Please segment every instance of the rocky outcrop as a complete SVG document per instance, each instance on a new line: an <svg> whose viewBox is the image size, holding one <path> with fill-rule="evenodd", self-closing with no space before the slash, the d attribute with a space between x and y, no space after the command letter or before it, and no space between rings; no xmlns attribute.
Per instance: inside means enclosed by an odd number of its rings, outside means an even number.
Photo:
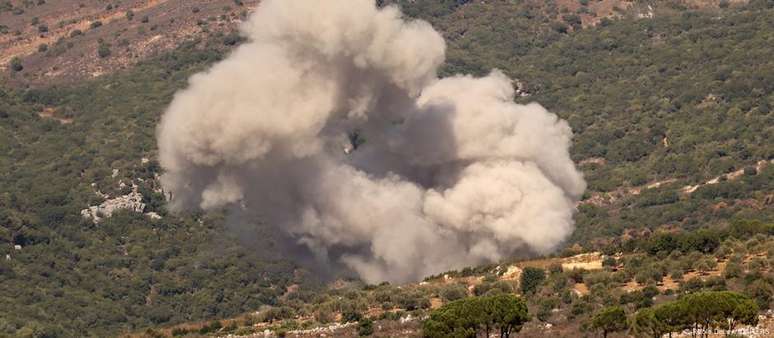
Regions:
<svg viewBox="0 0 774 338"><path fill-rule="evenodd" d="M90 206L89 208L81 210L81 214L84 218L88 218L92 219L94 223L99 223L103 218L111 217L113 213L119 210L128 210L140 213L144 212L145 206L143 202L143 197L138 191L133 191L128 194L104 201L103 203L97 206ZM156 216L160 218L157 214Z"/></svg>

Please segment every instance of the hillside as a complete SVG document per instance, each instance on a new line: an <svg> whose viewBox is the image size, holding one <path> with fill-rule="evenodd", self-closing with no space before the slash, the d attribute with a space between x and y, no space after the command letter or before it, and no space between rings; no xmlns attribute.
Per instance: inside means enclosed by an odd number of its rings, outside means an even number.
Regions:
<svg viewBox="0 0 774 338"><path fill-rule="evenodd" d="M131 68L139 61L163 54L177 47L182 41L198 38L222 39L230 46L238 42L237 27L257 1L253 0L186 1L180 0L128 0L107 1L101 0L79 1L72 0L58 1L12 1L4 0L0 6L0 69L7 70L9 63L14 57L19 58L25 70L11 77L11 83L39 85L87 80L104 74Z"/></svg>
<svg viewBox="0 0 774 338"><path fill-rule="evenodd" d="M191 73L216 60L220 54L193 42L167 55L143 63L126 72L108 76L74 87L54 87L43 90L20 91L6 86L0 93L0 148L4 154L0 159L0 239L3 257L0 261L0 303L3 333L11 336L47 333L70 336L85 334L104 336L141 327L238 313L274 301L286 284L293 280L293 266L280 260L271 243L260 243L261 250L243 246L225 228L222 214L177 216L166 213L154 176L159 172L154 157L154 130L160 110ZM147 213L156 212L161 218L120 210L98 223L82 217L81 210L130 193L136 185ZM70 120L66 123L48 116Z"/></svg>
<svg viewBox="0 0 774 338"><path fill-rule="evenodd" d="M573 156L581 166L589 183L588 202L581 207L574 239L586 243L593 239L628 235L658 229L706 227L738 214L770 217L772 198L770 166L762 166L762 178L745 177L741 180L717 180L718 184L702 185L689 193L687 188L745 168L751 175L759 161L769 161L773 158L772 129L772 60L769 56L772 22L770 10L686 11L675 14L663 13L656 6L654 17L614 20L595 27L568 34L545 27L536 33L524 28L532 14L512 18L496 3L471 3L445 16L430 17L431 23L447 32L467 28L462 38L446 37L450 42L448 72L482 72L491 67L501 68L519 81L525 93L521 101L537 101L569 121L575 133ZM459 18L455 13L474 10L478 15ZM747 8L765 8L765 2L753 2ZM591 201L606 201L603 207ZM636 195L622 191L640 191Z"/></svg>
<svg viewBox="0 0 774 338"><path fill-rule="evenodd" d="M606 306L621 306L629 314L632 323L615 336L649 336L650 328L635 320L635 314L649 309L653 309L700 290L729 290L749 294L763 311L755 325L739 325L734 332L751 337L767 337L774 327L774 314L768 309L772 301L772 289L764 287L772 278L772 226L752 222L737 222L726 231L681 235L667 235L645 241L633 241L625 251L608 254L594 252L573 256L511 262L447 272L438 276L432 276L419 283L395 286L385 283L378 285L365 285L357 281L338 280L330 285L328 292L310 293L292 285L275 306L266 306L229 320L187 324L144 332L140 335L182 335L265 337L277 336L298 337L317 337L323 334L339 337L357 337L366 318L371 319L375 337L422 337L421 321L443 305L457 300L511 293L515 293L526 299L531 319L518 332L519 337L540 337L549 334L562 337L595 336L592 317ZM692 246L698 236L708 239L709 245ZM667 242L679 243L675 250L662 246Z"/></svg>
<svg viewBox="0 0 774 338"><path fill-rule="evenodd" d="M315 318L315 311L343 315L341 297L357 301L358 313L382 319L386 334L417 335L420 317L443 302L443 290L476 294L476 283L518 290L518 278L508 279L509 263L460 271L447 281L443 276L428 279L425 284L368 286L354 280L328 288L304 268L283 259L281 241L256 222L246 229L227 229L224 213L175 215L168 213L157 179L159 172L155 134L161 113L190 76L221 59L241 40L232 32L255 1L4 1L0 1L0 192L0 336L104 336L145 331L149 326L171 334L173 325L229 318L258 311L258 318L242 318L228 331L246 333L265 328L293 330L318 326L338 318ZM647 250L634 244L666 234L695 233L703 228L720 231L746 219L771 223L774 215L774 66L771 43L774 39L774 4L770 1L567 1L397 1L408 15L428 20L446 37L448 58L442 73L486 73L495 66L518 80L519 102L537 101L569 122L575 134L571 153L590 185L578 208L575 233L563 247L561 257L597 251L616 258L623 271L617 274L609 264L592 272L553 271L529 303L534 319L523 327L527 336L544 335L548 323L561 335L577 331L600 306L623 302L629 315L648 302L636 290L655 283L657 305L684 290L725 289L772 297L770 232L742 238L731 236L710 251ZM82 217L82 210L133 194L140 193L141 212L119 210L98 223ZM717 280L732 257L742 268L739 275ZM549 270L558 258L527 262ZM277 320L262 324L268 310ZM107 45L109 55L100 57L100 45ZM19 57L22 69L14 69L12 58ZM679 267L682 283L671 275ZM355 324L340 332L355 333ZM220 327L207 334L225 334Z"/></svg>

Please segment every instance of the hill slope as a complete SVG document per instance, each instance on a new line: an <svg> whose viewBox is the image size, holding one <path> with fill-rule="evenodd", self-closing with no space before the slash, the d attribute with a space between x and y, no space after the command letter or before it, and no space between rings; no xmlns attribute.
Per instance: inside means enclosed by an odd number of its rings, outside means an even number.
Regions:
<svg viewBox="0 0 774 338"><path fill-rule="evenodd" d="M759 2L718 12L714 10L667 12L662 14L657 6L654 18L622 18L569 34L527 21L529 17L540 17L532 11L519 12L501 2L471 3L445 14L428 16L429 21L446 33L449 46L447 72L484 72L495 66L520 81L525 94L520 101L537 101L569 121L576 135L572 155L580 163L590 185L587 198L594 200L603 199L605 203L586 203L581 209L575 240L585 242L593 238L623 235L626 229L673 227L695 228L724 220L737 213L770 215L772 199L771 170L767 164L761 167L762 178L745 177L740 180L719 180L718 184L702 185L690 194L683 193L683 189L747 167L750 175L759 161L774 159L774 116L771 112L774 101L774 62L770 56L774 22L770 3ZM621 189L641 191L641 194L621 193ZM433 11L417 11L427 16Z"/></svg>
<svg viewBox="0 0 774 338"><path fill-rule="evenodd" d="M305 297L315 297L314 280L280 258L271 239L259 245L243 245L223 226L222 215L167 215L154 177L158 172L154 134L160 113L189 76L221 58L235 40L201 31L170 53L158 48L159 53L113 74L79 82L92 64L108 69L125 56L114 47L122 39L107 32L113 21L72 39L85 43L41 64L46 52L24 58L22 72L6 69L0 95L0 251L7 259L0 257L0 335L52 334L103 336L153 326L230 316L277 303L290 285L300 284ZM520 81L521 101L538 101L570 122L576 134L573 153L590 183L590 190L578 210L576 235L567 243L567 252L623 246L626 240L655 233L725 226L736 218L772 219L774 172L774 134L774 61L770 56L774 30L774 10L770 1L753 1L720 9L711 6L692 11L673 2L621 3L618 11L593 12L610 19L596 21L579 2L556 1L554 7L534 2L486 1L401 2L407 14L427 19L447 37L449 58L444 73L471 72L481 74L496 66ZM133 183L143 197L144 213L155 212L163 219L132 212L119 212L98 224L81 217L82 210L131 193ZM77 64L84 49L90 56L57 82L59 86L41 86L43 75L53 64ZM116 59L95 57L99 37L112 44ZM142 17L137 14L133 21L115 21L117 31L142 27ZM22 13L11 23L28 34L35 31ZM95 13L105 9L94 2L72 13ZM54 2L25 9L25 13L48 17L52 14L33 14ZM7 35L3 35L3 55L13 55ZM589 7L613 5L611 1L590 2ZM16 2L0 18L12 17ZM205 11L219 10L214 1ZM59 32L48 22L50 34Z"/></svg>

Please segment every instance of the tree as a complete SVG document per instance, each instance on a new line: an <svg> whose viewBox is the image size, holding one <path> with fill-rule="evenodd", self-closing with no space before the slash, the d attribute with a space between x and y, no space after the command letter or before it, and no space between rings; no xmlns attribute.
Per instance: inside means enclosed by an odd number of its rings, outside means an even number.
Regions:
<svg viewBox="0 0 774 338"><path fill-rule="evenodd" d="M693 326L706 332L712 328L721 327L728 325L732 327L739 322L745 323L750 322L749 313L751 309L754 317L757 312L757 306L748 298L736 293L726 291L714 292L700 292L687 295L677 301L685 304L686 313ZM747 307L747 310L742 309L741 307Z"/></svg>
<svg viewBox="0 0 774 338"><path fill-rule="evenodd" d="M526 267L521 274L520 283L521 290L523 294L534 293L537 289L540 284L545 280L545 273L543 269L531 267Z"/></svg>
<svg viewBox="0 0 774 338"><path fill-rule="evenodd" d="M474 305L471 300L471 298L454 301L446 304L440 308L431 312L430 316L423 324L423 335L426 337L457 337L461 338L466 337L475 337L480 324L477 319L471 317L471 315L474 311L470 308Z"/></svg>
<svg viewBox="0 0 774 338"><path fill-rule="evenodd" d="M694 268L700 272L700 273L705 274L713 270L717 267L717 263L714 258L705 258L696 262L694 266Z"/></svg>
<svg viewBox="0 0 774 338"><path fill-rule="evenodd" d="M726 291L708 291L689 294L675 301L663 304L655 308L654 313L655 318L664 332L673 332L690 328L694 331L699 330L706 332L716 328L720 328L732 331L736 325L741 324L755 325L757 321L758 306L752 299L738 293Z"/></svg>
<svg viewBox="0 0 774 338"><path fill-rule="evenodd" d="M603 260L602 265L606 267L614 267L617 265L617 261L614 257L610 256L605 256Z"/></svg>
<svg viewBox="0 0 774 338"><path fill-rule="evenodd" d="M499 328L501 337L510 337L511 333L520 331L523 324L529 320L527 305L522 299L512 294L505 294L483 298L485 312L487 310L487 316L495 326Z"/></svg>
<svg viewBox="0 0 774 338"><path fill-rule="evenodd" d="M633 323L633 328L635 332L655 338L660 338L667 332L664 324L656 318L654 308L645 308L638 311L635 316Z"/></svg>
<svg viewBox="0 0 774 338"><path fill-rule="evenodd" d="M772 286L763 279L760 279L755 281L745 288L745 293L755 300L759 308L764 309L768 309L772 300L774 294Z"/></svg>
<svg viewBox="0 0 774 338"><path fill-rule="evenodd" d="M510 337L511 333L518 332L523 324L529 320L527 305L521 298L512 294L501 294L492 296L472 297L451 302L432 312L429 317L423 324L423 333L425 337L475 337L479 332L488 336L493 331L499 331L501 337Z"/></svg>
<svg viewBox="0 0 774 338"><path fill-rule="evenodd" d="M738 263L733 261L729 261L726 265L724 270L723 272L724 278L729 279L739 277L742 275L743 271L742 266Z"/></svg>
<svg viewBox="0 0 774 338"><path fill-rule="evenodd" d="M624 309L619 306L610 306L602 310L593 316L591 325L594 329L602 331L604 337L606 338L608 333L622 331L628 327L626 315Z"/></svg>

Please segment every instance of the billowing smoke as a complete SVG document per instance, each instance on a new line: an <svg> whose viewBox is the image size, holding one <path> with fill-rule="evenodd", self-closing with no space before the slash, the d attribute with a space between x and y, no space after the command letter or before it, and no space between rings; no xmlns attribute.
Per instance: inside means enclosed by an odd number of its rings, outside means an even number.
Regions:
<svg viewBox="0 0 774 338"><path fill-rule="evenodd" d="M189 87L177 94L162 119L158 134L163 187L170 193L172 210L199 208L206 210L238 206L304 245L321 260L349 267L367 281L408 281L455 268L494 261L525 249L544 254L556 248L573 230L574 205L585 189L585 182L568 155L572 133L567 123L537 104L515 105L513 83L497 69L481 78L463 75L439 79L435 73L444 60L445 42L427 22L403 18L397 7L377 8L371 0L264 0L241 29L248 41L208 71L191 77Z"/></svg>

